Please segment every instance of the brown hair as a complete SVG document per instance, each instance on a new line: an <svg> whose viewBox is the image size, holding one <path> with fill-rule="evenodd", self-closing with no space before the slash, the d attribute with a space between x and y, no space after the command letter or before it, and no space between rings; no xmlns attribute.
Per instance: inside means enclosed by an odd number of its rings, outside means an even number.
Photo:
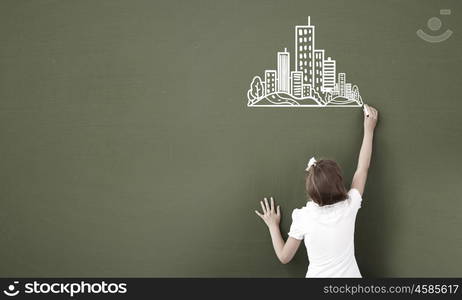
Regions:
<svg viewBox="0 0 462 300"><path fill-rule="evenodd" d="M306 175L306 191L311 199L320 206L329 205L345 200L347 197L347 191L344 185L340 167L335 161L329 160L320 160L309 169Z"/></svg>

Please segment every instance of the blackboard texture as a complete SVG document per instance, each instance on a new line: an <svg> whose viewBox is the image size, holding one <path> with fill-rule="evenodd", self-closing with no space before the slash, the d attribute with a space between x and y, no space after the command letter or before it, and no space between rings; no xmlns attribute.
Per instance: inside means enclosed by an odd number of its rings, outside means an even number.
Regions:
<svg viewBox="0 0 462 300"><path fill-rule="evenodd" d="M316 28L316 44L337 60L337 68L359 85L363 101L379 108L380 114L370 175L356 227L356 256L363 276L462 276L461 193L462 113L461 1L296 0L226 1L141 1L137 0L25 1L12 0L0 2L0 276L119 276L304 277L308 263L303 245L292 263L282 266L274 255L267 229L254 213L262 197L272 195L283 206L282 231L287 235L292 210L305 204L303 169L311 155L337 160L342 167L348 186L355 167L362 134L362 113L360 108L269 108L247 107L246 94L253 76L277 67L276 53L286 47L294 53L294 25L306 24L309 15ZM432 17L439 17L443 24L436 34L452 29L452 36L442 43L429 43L415 35L419 27L431 34L426 22ZM440 15L440 9L451 9L451 15Z"/></svg>

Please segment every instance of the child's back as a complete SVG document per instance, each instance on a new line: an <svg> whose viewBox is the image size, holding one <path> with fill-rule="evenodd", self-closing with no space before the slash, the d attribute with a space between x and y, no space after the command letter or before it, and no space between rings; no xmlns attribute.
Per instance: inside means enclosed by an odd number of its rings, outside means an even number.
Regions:
<svg viewBox="0 0 462 300"><path fill-rule="evenodd" d="M295 209L292 214L293 221L290 229L289 236L299 240L304 240L308 255L310 261L306 277L361 277L359 269L357 265L354 253L354 236L355 220L357 212L361 205L361 197L357 189L353 189L348 192L348 198L344 200L331 205L320 206L313 201L309 201L306 206L300 209Z"/></svg>

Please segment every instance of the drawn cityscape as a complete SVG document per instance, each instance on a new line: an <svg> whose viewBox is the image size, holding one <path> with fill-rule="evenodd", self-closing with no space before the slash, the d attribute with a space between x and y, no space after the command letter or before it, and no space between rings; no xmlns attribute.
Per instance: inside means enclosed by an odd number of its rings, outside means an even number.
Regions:
<svg viewBox="0 0 462 300"><path fill-rule="evenodd" d="M346 73L336 73L336 61L329 57L325 58L325 49L315 49L315 26L310 24L310 17L308 17L308 25L295 25L295 71L290 71L290 54L286 48L281 52L277 52L277 70L265 70L263 79L259 76L254 77L247 92L248 106L269 107L324 107L328 106L345 107L357 107L363 105L358 86L347 82Z"/></svg>

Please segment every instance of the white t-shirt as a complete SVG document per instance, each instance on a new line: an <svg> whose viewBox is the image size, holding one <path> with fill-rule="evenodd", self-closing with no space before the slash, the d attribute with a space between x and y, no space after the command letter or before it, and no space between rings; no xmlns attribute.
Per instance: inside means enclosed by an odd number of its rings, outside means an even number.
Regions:
<svg viewBox="0 0 462 300"><path fill-rule="evenodd" d="M312 201L308 201L307 205L300 209L294 209L292 216L293 221L290 229L289 236L296 239L300 240L304 239L310 264L305 277L361 277L354 253L354 237L355 221L358 209L361 207L362 198L357 189L351 189L348 193L348 199L331 205L321 206Z"/></svg>

